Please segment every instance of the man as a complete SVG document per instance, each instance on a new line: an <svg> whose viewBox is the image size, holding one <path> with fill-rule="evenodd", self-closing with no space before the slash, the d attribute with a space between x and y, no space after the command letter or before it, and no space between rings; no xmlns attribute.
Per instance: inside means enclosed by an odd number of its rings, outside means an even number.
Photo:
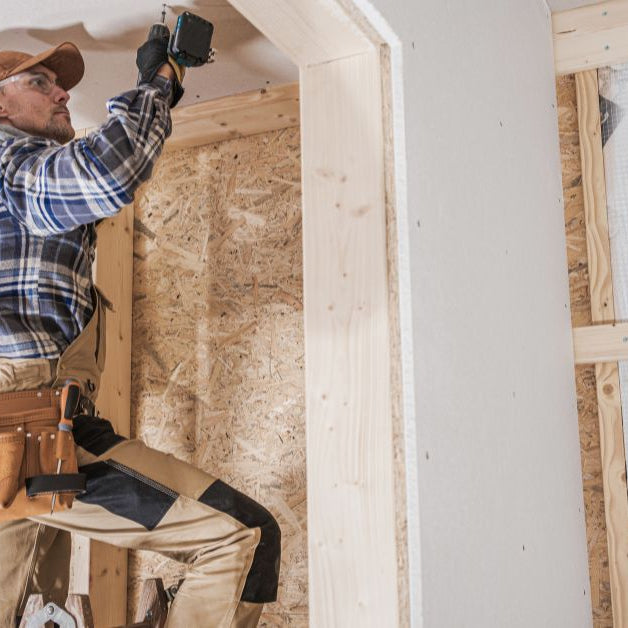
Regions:
<svg viewBox="0 0 628 628"><path fill-rule="evenodd" d="M0 627L13 626L31 592L40 592L61 604L66 599L69 558L69 531L124 547L154 550L189 565L187 577L177 594L169 614L168 626L241 627L257 625L263 603L276 600L281 535L275 519L257 503L208 474L133 440L125 440L114 433L109 422L92 415L103 359L104 306L91 278L96 221L113 215L132 200L136 188L149 177L171 127L169 108L181 98L181 69L167 56L167 40L151 41L138 49L139 86L108 101L109 119L87 138L75 140L68 107L69 90L81 80L85 68L78 48L67 42L35 56L11 51L0 52L0 434L12 428L3 423L3 402L11 391L56 389L72 378L81 384L81 410L75 418L73 432L80 471L86 474L86 491L75 498L73 508L0 523ZM0 451L0 489L3 464Z"/></svg>

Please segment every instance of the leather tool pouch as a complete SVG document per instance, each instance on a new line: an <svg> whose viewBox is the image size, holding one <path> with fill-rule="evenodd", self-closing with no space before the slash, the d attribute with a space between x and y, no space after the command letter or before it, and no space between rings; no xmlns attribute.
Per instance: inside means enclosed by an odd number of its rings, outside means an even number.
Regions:
<svg viewBox="0 0 628 628"><path fill-rule="evenodd" d="M85 490L85 475L78 473L75 447L71 432L58 432L58 425L60 418L60 389L41 389L36 391L25 391L0 394L0 521L23 518L50 513L53 493L57 494L54 511L71 508L74 496ZM57 474L58 458L62 458L61 473Z"/></svg>

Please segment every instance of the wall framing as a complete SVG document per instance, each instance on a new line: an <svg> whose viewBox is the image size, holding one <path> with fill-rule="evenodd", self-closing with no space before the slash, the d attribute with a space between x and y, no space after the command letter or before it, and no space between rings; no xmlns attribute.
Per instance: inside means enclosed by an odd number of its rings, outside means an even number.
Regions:
<svg viewBox="0 0 628 628"><path fill-rule="evenodd" d="M315 626L392 626L409 621L399 607L395 521L393 445L388 258L386 224L386 173L384 131L383 87L380 42L372 40L361 27L369 21L353 6L350 15L341 2L334 0L304 0L297 4L286 1L233 0L232 4L299 66L303 144L304 287L308 476L310 621ZM102 600L102 622L124 622L126 579L119 558L92 564L92 575L114 569L119 586ZM197 131L206 119L202 104L186 110L185 121L196 129L185 138L186 146L212 141ZM127 392L114 386L105 397L128 407ZM129 228L122 214L111 228L128 240ZM99 257L107 259L115 255L114 244L99 242ZM123 263L117 271L126 286L131 267ZM124 351L130 348L130 334L117 334ZM130 307L120 311L125 326L130 319ZM376 543L377 551L367 551Z"/></svg>
<svg viewBox="0 0 628 628"><path fill-rule="evenodd" d="M617 360L627 358L628 330L626 323L616 321L611 276L611 262L606 203L606 196L600 122L597 68L628 61L628 49L625 44L628 31L628 2L624 0L612 0L552 15L556 74L575 73L578 105L578 115L590 283L592 326L573 329L575 364L595 363L604 495L613 619L613 625L617 628L628 626L628 499L619 376Z"/></svg>

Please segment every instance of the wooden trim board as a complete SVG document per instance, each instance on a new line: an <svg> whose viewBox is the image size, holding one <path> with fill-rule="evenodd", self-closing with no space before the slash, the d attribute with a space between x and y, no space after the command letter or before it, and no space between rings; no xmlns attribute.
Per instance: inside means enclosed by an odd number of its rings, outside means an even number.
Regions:
<svg viewBox="0 0 628 628"><path fill-rule="evenodd" d="M568 74L624 62L628 61L628 0L610 0L606 2L593 3L583 7L552 14L555 66L556 74Z"/></svg>
<svg viewBox="0 0 628 628"><path fill-rule="evenodd" d="M628 501L619 376L617 363L597 363L596 370L604 498L606 518L613 621L615 628L628 627ZM614 304L612 288L610 256L600 123L597 70L576 73L576 82L586 228L588 253L592 317L594 323L614 320Z"/></svg>

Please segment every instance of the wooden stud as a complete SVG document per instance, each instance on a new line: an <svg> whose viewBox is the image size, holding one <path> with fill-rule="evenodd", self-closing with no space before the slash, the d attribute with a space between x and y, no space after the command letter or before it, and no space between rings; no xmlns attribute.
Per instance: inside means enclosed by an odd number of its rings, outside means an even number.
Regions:
<svg viewBox="0 0 628 628"><path fill-rule="evenodd" d="M616 362L620 360L628 359L628 323L619 323L612 325L595 325L573 329L574 351L575 363L580 364L604 362Z"/></svg>
<svg viewBox="0 0 628 628"><path fill-rule="evenodd" d="M114 311L107 311L107 340L106 363L97 404L102 415L111 421L118 433L128 438L130 431L131 354L131 328L133 248L133 206L127 206L114 218L103 221L98 229L97 259L95 269L96 283L114 306ZM90 593L93 614L96 625L113 625L125 623L127 604L127 550L98 542L86 543L77 543L73 551L73 584L75 592Z"/></svg>
<svg viewBox="0 0 628 628"><path fill-rule="evenodd" d="M316 626L398 626L397 582L393 478L388 297L384 184L384 155L379 54L375 51L301 70L303 179L304 299L305 311L308 521L309 552L310 624Z"/></svg>
<svg viewBox="0 0 628 628"><path fill-rule="evenodd" d="M628 61L628 0L611 0L606 2L592 3L586 6L552 14L552 22L554 45L555 70L557 74L570 74Z"/></svg>
<svg viewBox="0 0 628 628"><path fill-rule="evenodd" d="M596 369L605 509L606 514L613 621L616 628L628 626L628 505L622 420L618 368L616 363L597 363ZM582 169L592 314L592 322L613 321L614 315L606 202L600 124L597 72L594 70L576 74Z"/></svg>
<svg viewBox="0 0 628 628"><path fill-rule="evenodd" d="M597 82L597 70L592 70L576 74L576 81L582 174L590 284L592 316L593 322L611 322L615 319L611 269L610 244L608 234L608 225L604 166L601 137L600 115Z"/></svg>

